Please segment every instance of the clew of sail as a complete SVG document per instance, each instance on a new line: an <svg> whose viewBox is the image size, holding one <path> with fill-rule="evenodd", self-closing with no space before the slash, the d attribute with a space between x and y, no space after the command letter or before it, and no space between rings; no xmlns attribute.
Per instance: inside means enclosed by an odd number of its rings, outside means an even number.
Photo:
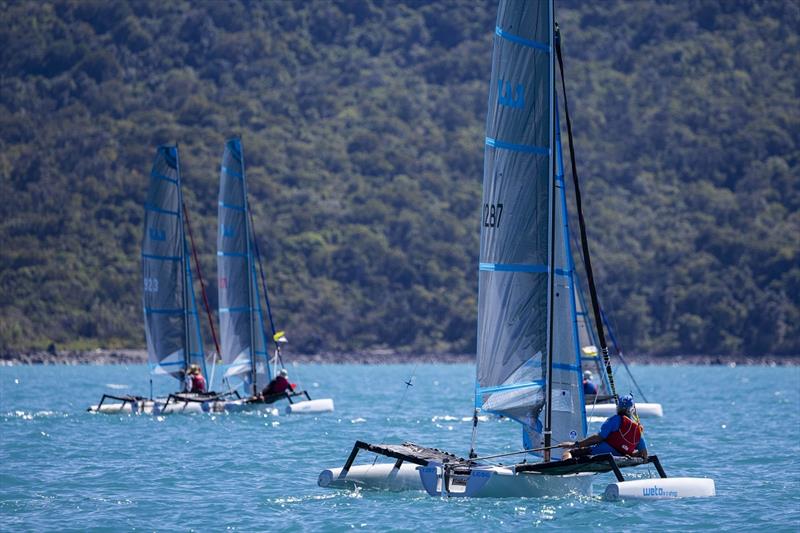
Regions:
<svg viewBox="0 0 800 533"><path fill-rule="evenodd" d="M181 181L178 149L174 146L159 146L157 151L151 172L145 210L144 233L142 244L143 293L143 306L149 365L153 373L170 375L182 380L187 365L198 364L205 375L205 366L199 320L194 294L187 246L183 227Z"/></svg>
<svg viewBox="0 0 800 533"><path fill-rule="evenodd" d="M217 249L220 331L222 359L226 367L225 377L238 377L245 385L246 390L258 391L270 381L271 377L268 363L267 340L263 325L263 313L259 297L252 243L252 231L249 224L246 177L242 147L239 139L232 139L226 142L221 164L218 215L219 219Z"/></svg>

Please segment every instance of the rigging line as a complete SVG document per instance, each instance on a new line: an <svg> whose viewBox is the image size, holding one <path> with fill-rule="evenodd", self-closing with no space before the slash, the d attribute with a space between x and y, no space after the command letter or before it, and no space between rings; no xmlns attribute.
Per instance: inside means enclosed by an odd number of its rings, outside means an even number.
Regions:
<svg viewBox="0 0 800 533"><path fill-rule="evenodd" d="M615 403L618 402L618 398L612 370L601 317L599 303L592 269L585 223L582 206L571 122L566 91L565 77L561 47L560 29L556 23L555 34L555 44L559 66L566 118L572 175L575 189L575 196L585 265L597 330L603 359L611 388L611 392L615 399Z"/></svg>
<svg viewBox="0 0 800 533"><path fill-rule="evenodd" d="M187 391L186 374L191 362L189 331L189 311L188 307L189 303L187 292L189 290L194 290L193 287L186 287L186 277L187 269L190 273L190 265L187 261L186 254L186 247L185 234L183 226L183 220L180 220L181 255L181 275L183 279L182 302L183 309L184 349L183 384L182 389ZM175 150L175 167L177 174L176 178L178 183L177 189L179 206L183 204L180 157L178 144L176 141ZM180 218L180 210L175 213Z"/></svg>
<svg viewBox="0 0 800 533"><path fill-rule="evenodd" d="M190 238L191 248L196 270L200 284L203 301L211 331L217 355L217 357L221 357L221 351L211 313L204 279L197 254L194 240L188 213L185 203L182 206L184 214L184 218L186 221L187 231Z"/></svg>
<svg viewBox="0 0 800 533"><path fill-rule="evenodd" d="M282 368L284 367L280 347L278 341L274 337L277 331L275 327L269 299L262 260L255 232L254 218L253 217L252 212L249 208L249 200L248 203L247 210L250 218L251 232L253 239L254 248L259 267L259 271L267 309L269 319L271 328L273 342L275 343L276 351L280 363Z"/></svg>

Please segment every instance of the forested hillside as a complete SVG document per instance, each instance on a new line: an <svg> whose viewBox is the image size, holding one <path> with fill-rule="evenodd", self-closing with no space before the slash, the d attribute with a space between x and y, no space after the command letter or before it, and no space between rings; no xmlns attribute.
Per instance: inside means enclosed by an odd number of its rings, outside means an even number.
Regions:
<svg viewBox="0 0 800 533"><path fill-rule="evenodd" d="M185 195L212 307L216 307L215 250L219 158L225 139L236 134L243 139L257 237L266 261L274 314L297 352L341 351L383 347L411 351L471 352L475 350L478 245L485 114L496 3L473 1L134 1L3 2L0 6L0 348L28 348L55 343L76 346L143 346L139 250L147 181L155 145L179 142ZM800 8L796 1L725 1L557 2L590 240L601 296L626 351L655 354L800 354L800 41Z"/></svg>

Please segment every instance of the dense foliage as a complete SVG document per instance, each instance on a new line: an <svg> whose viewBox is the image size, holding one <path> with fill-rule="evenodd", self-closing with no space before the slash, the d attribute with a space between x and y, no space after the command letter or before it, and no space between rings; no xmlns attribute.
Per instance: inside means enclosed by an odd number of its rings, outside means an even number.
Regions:
<svg viewBox="0 0 800 533"><path fill-rule="evenodd" d="M298 352L386 347L409 350L468 352L475 349L477 262L484 126L495 3L358 0L276 2L84 0L5 2L0 7L0 149L0 346L21 348L55 343L77 346L142 346L139 248L149 165L157 144L180 142L185 195L211 303L215 307L215 232L218 161L226 136L242 136L258 239L267 264L274 313ZM799 7L795 1L559 2L558 18L564 34L567 73L590 238L601 294L628 351L652 353L800 354L800 202Z"/></svg>

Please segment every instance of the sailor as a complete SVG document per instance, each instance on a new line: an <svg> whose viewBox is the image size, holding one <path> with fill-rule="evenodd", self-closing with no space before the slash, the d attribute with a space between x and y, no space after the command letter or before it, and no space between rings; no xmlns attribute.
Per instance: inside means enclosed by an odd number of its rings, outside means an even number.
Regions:
<svg viewBox="0 0 800 533"><path fill-rule="evenodd" d="M617 407L617 414L607 419L601 427L599 434L592 435L580 441L572 443L562 443L562 447L569 447L562 455L562 460L590 455L597 455L609 453L615 456L632 456L647 459L647 448L645 440L642 435L644 428L633 414L634 408L634 401L632 395L625 395L619 399Z"/></svg>
<svg viewBox="0 0 800 533"><path fill-rule="evenodd" d="M267 385L262 392L262 396L265 397L278 394L282 394L288 390L293 392L294 388L293 385L288 380L288 371L285 369L281 369L276 377Z"/></svg>
<svg viewBox="0 0 800 533"><path fill-rule="evenodd" d="M191 393L202 393L206 392L206 381L198 365L192 364L189 368L187 374L187 387Z"/></svg>
<svg viewBox="0 0 800 533"><path fill-rule="evenodd" d="M596 395L598 392L597 386L592 382L593 375L590 370L586 370L583 374L583 391L585 395L591 394L592 395Z"/></svg>

